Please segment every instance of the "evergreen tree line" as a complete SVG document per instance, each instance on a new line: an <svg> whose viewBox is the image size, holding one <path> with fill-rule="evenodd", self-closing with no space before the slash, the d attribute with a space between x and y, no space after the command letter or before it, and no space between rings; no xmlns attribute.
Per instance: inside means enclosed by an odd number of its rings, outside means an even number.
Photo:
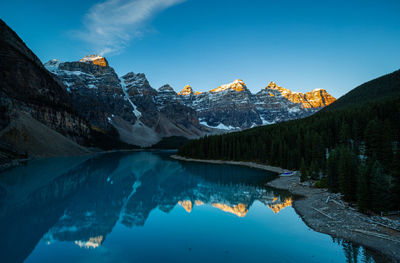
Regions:
<svg viewBox="0 0 400 263"><path fill-rule="evenodd" d="M255 128L239 132L220 135L207 136L187 143L179 149L179 155L192 158L251 161L294 170L300 170L302 180L310 179L319 180L319 185L328 187L332 192L342 192L346 201L357 203L361 212L373 211L377 212L400 209L400 155L399 150L400 128L400 97L397 96L342 109L321 111L308 118Z"/></svg>

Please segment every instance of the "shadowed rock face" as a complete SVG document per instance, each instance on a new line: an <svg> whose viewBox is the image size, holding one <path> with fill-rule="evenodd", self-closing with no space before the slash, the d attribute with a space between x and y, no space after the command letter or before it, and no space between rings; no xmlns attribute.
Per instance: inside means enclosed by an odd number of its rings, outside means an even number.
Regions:
<svg viewBox="0 0 400 263"><path fill-rule="evenodd" d="M71 105L69 97L65 91L52 77L44 68L39 60L27 46L23 42L4 22L0 20L0 45L1 51L0 56L2 63L0 63L0 79L1 83L0 88L2 105L11 110L15 107L12 102L16 102L20 106L25 105L28 107L31 105L39 106L44 105L52 105L52 108L60 110L60 109L71 110Z"/></svg>
<svg viewBox="0 0 400 263"><path fill-rule="evenodd" d="M150 128L154 128L158 121L159 117L159 113L157 109L156 105L153 99L154 96L157 96L157 91L151 87L145 75L141 73L136 74L131 72L123 76L122 79L126 88L127 98L133 102L138 108L142 116L141 121L143 123Z"/></svg>
<svg viewBox="0 0 400 263"><path fill-rule="evenodd" d="M111 126L109 119L117 115L132 124L136 122L136 117L132 112L132 107L126 99L118 77L113 68L107 66L102 66L89 62L65 62L63 63L53 60L45 64L46 68L53 73L58 80L64 84L66 91L70 94L74 107L93 125L105 129Z"/></svg>
<svg viewBox="0 0 400 263"><path fill-rule="evenodd" d="M119 78L113 69L108 65L102 66L91 62L100 56L93 56L93 58L86 58L77 62L60 62L56 60L51 60L44 65L63 85L72 98L72 102L78 111L89 120L91 124L104 129L113 126L119 131L121 140L128 143L141 146L149 146L158 142L162 137L173 136L181 136L192 138L205 134L198 120L196 111L186 106L179 100L173 98L176 94L171 87L166 86L158 91L151 87L145 75L141 73L136 74L131 72Z"/></svg>
<svg viewBox="0 0 400 263"><path fill-rule="evenodd" d="M40 61L16 34L0 19L0 119L0 138L2 142L10 143L16 150L20 149L18 144L24 144L23 139L16 144L12 143L2 136L1 131L9 126L18 116L22 112L26 112L33 118L50 128L64 135L77 142L81 142L88 138L90 131L86 121L75 111L71 99L65 90L42 65Z"/></svg>
<svg viewBox="0 0 400 263"><path fill-rule="evenodd" d="M193 109L189 107L184 105L175 92L172 87L168 85L164 85L163 87L159 88L157 97L155 97L155 101L158 108L161 113L174 122L179 123L184 127L189 128L192 126L196 127L200 127L197 112Z"/></svg>
<svg viewBox="0 0 400 263"><path fill-rule="evenodd" d="M200 120L213 127L222 124L226 126L234 127L239 129L246 128L253 126L261 125L262 123L255 107L253 96L246 86L238 85L232 85L232 88L228 85L224 85L219 88L196 96L193 102L194 108L198 110Z"/></svg>
<svg viewBox="0 0 400 263"><path fill-rule="evenodd" d="M199 123L196 111L186 105L178 98L176 93L171 86L165 85L157 91L151 87L145 75L131 72L123 76L124 84L125 85L128 97L138 108L142 115L140 121L147 126L153 129L160 137L171 136L182 136L190 138L194 138L205 134L205 131Z"/></svg>
<svg viewBox="0 0 400 263"><path fill-rule="evenodd" d="M247 88L243 81L237 80L232 83L221 86L208 92L201 93L199 94L191 90L191 93L180 92L180 96L186 105L196 110L198 113L201 123L214 127L216 127L221 124L239 129L242 128L249 127L254 123L259 126L261 122L254 106L252 94Z"/></svg>

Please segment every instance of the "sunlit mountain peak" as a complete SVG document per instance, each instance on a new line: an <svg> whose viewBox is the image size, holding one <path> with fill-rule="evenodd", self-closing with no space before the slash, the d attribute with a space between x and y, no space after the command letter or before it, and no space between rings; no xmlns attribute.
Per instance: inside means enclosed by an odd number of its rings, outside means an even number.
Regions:
<svg viewBox="0 0 400 263"><path fill-rule="evenodd" d="M276 84L275 82L271 81L265 88L265 90L270 92L269 95L274 97L273 91L278 91L280 95L284 97L290 101L297 104L301 104L303 107L308 109L313 108L321 108L327 106L337 100L332 96L324 89L319 88L315 89L310 92L303 93L299 92L294 92L289 89L284 88Z"/></svg>
<svg viewBox="0 0 400 263"><path fill-rule="evenodd" d="M238 92L245 91L243 90L247 89L246 85L241 79L237 79L231 83L222 85L216 89L210 90L211 93L215 93L227 90L232 90Z"/></svg>
<svg viewBox="0 0 400 263"><path fill-rule="evenodd" d="M105 67L109 65L108 64L107 60L103 57L98 55L92 55L94 54L86 56L80 60L80 62L93 63L93 64Z"/></svg>
<svg viewBox="0 0 400 263"><path fill-rule="evenodd" d="M190 85L186 85L182 90L181 92L177 93L178 95L182 96L197 95L201 94L201 92L193 91L192 87Z"/></svg>

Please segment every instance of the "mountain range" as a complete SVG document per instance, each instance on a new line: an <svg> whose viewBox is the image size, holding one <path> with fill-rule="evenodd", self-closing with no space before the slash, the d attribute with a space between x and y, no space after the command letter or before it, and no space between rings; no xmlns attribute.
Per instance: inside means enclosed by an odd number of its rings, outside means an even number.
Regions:
<svg viewBox="0 0 400 263"><path fill-rule="evenodd" d="M192 139L211 134L216 134L242 130L258 126L307 117L336 100L322 88L303 94L283 88L272 82L256 94L251 93L244 82L239 79L206 92L196 92L188 85L178 94L169 84L156 89L152 87L144 74L131 72L119 77L104 57L96 55L87 56L77 61L67 62L52 60L43 65L37 57L25 44L12 29L0 20L0 61L0 163L26 156L48 156L90 153L95 149L107 149L126 148L134 146L147 147L155 144L164 138L176 136Z"/></svg>
<svg viewBox="0 0 400 263"><path fill-rule="evenodd" d="M323 89L314 90L305 94L291 91L271 82L266 88L253 95L242 80L237 80L206 92L196 92L188 85L178 94L168 83L156 90L152 87L144 74L131 72L119 77L108 63L106 58L96 55L91 55L75 62L62 62L55 60L48 61L45 66L66 89L71 94L74 105L92 124L103 128L110 124L118 130L122 141L131 144L142 146L148 146L158 142L162 137L179 136L194 138L223 131L240 130L262 125L307 117L336 100Z"/></svg>

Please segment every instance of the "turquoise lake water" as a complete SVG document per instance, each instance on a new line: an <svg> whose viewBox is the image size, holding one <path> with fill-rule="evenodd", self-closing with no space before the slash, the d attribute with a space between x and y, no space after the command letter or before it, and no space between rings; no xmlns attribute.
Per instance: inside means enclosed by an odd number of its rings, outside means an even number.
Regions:
<svg viewBox="0 0 400 263"><path fill-rule="evenodd" d="M308 228L291 206L293 198L289 193L266 187L266 183L277 175L260 170L237 166L182 162L169 158L170 152L117 152L93 156L43 159L34 161L0 174L0 262L151 262L355 262L387 262L374 252L344 240L334 239L328 235L318 233Z"/></svg>

